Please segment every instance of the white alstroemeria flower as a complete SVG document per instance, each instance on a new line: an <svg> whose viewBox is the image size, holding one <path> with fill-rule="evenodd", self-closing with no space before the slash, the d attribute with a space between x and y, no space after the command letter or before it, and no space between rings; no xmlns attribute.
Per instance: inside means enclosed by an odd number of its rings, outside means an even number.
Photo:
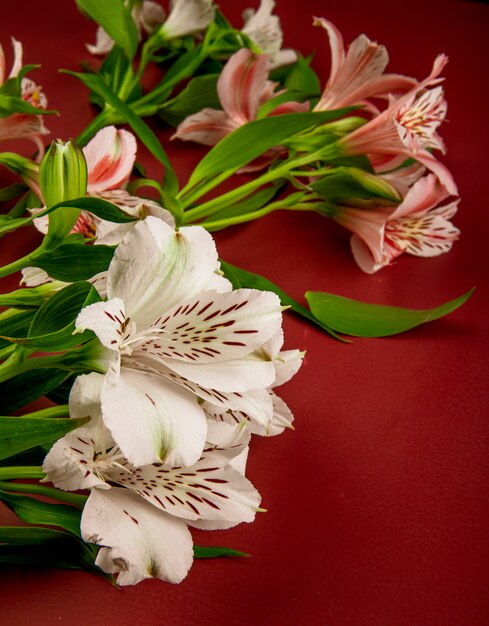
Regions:
<svg viewBox="0 0 489 626"><path fill-rule="evenodd" d="M74 417L88 414L93 416L89 426L76 429L55 443L44 462L43 468L47 481L64 490L92 489L91 494L83 510L81 525L84 540L103 546L95 563L105 571L118 574L118 584L134 584L145 578L156 577L172 582L180 582L185 576L192 562L192 541L186 524L209 523L209 527L225 528L253 520L260 504L260 494L232 463L246 452L249 438L245 431L221 424L211 429L211 439L198 462L190 467L176 467L160 464L135 467L127 461L100 418L100 407L97 397L99 378L94 373L77 378L70 397L70 414Z"/></svg>
<svg viewBox="0 0 489 626"><path fill-rule="evenodd" d="M298 57L297 53L291 49L282 49L283 35L280 23L279 17L273 14L275 4L275 0L261 0L260 6L257 11L249 9L243 12L244 25L241 30L245 34L257 45L261 52L269 55L272 69L294 63Z"/></svg>
<svg viewBox="0 0 489 626"><path fill-rule="evenodd" d="M157 218L149 217L132 228L118 247L108 271L107 293L108 301L93 304L82 310L76 321L77 331L92 330L112 357L112 365L105 374L101 388L102 418L127 459L136 466L163 461L175 465L193 465L201 455L207 432L206 416L196 397L229 409L263 413L263 396L268 397L267 388L276 381L275 365L261 348L281 327L281 308L279 298L274 293L245 289L231 291L229 282L216 274L218 267L217 253L211 235L201 227L182 228L177 232ZM273 406L270 400L262 420L270 421Z"/></svg>
<svg viewBox="0 0 489 626"><path fill-rule="evenodd" d="M285 383L293 377L301 367L304 353L298 350L292 350L280 351L283 344L283 332L281 331L264 344L261 350L274 365L276 375L274 383L268 388L261 398L255 398L258 403L265 402L263 413L269 416L269 406L273 407L271 415L267 420L260 419L261 415L258 411L235 410L231 409L223 410L222 406L218 406L211 401L207 401L202 405L208 417L214 420L244 427L251 433L263 436L272 436L282 433L285 428L291 428L294 417L286 403L274 393L273 389Z"/></svg>
<svg viewBox="0 0 489 626"><path fill-rule="evenodd" d="M190 35L204 31L214 19L215 13L215 6L213 0L172 0L170 4L171 11L167 19L160 28L159 31L163 38L169 40Z"/></svg>

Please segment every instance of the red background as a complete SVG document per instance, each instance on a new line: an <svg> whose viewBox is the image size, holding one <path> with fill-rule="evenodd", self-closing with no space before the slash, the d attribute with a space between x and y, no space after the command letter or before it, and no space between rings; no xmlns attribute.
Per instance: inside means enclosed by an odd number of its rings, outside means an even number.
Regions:
<svg viewBox="0 0 489 626"><path fill-rule="evenodd" d="M274 439L254 439L247 473L261 493L267 511L252 524L221 533L195 533L196 543L232 546L253 554L252 559L196 561L187 579L177 587L154 580L120 591L86 572L6 568L0 572L1 622L7 624L76 625L128 624L145 626L240 625L255 624L357 626L479 626L489 623L488 564L488 435L486 406L488 293L487 288L489 213L487 196L488 6L461 1L396 3L380 0L366 2L307 0L294 2L278 1L287 45L306 53L317 50L314 66L325 82L330 61L325 33L311 26L311 14L334 20L348 42L363 31L390 49L390 70L424 78L436 54L443 51L451 58L445 74L450 121L441 129L449 150L445 161L458 181L462 200L455 223L464 233L450 254L430 260L402 257L398 264L369 277L357 268L350 254L347 233L316 215L276 214L249 225L222 232L216 237L222 257L247 269L263 273L301 300L305 289L327 291L379 303L418 307L431 307L477 286L471 301L448 318L390 339L357 339L350 345L339 343L291 315L285 320L287 345L308 350L302 372L280 392L296 414L296 430ZM58 68L78 69L80 60L89 58L83 43L94 41L95 26L78 14L73 0L2 2L0 25L1 40L8 55L10 34L24 43L26 62L43 64L31 77L44 86L51 107L60 110L60 118L46 120L54 138L76 136L93 116L85 89L73 78L55 73ZM191 145L174 144L168 149L183 180L203 151ZM1 240L2 259L31 249L36 234L26 231ZM221 0L220 7L237 27L248 1ZM160 138L166 140L170 133L155 125ZM1 521L12 520L10 513L1 509ZM162 174L154 163L148 172Z"/></svg>

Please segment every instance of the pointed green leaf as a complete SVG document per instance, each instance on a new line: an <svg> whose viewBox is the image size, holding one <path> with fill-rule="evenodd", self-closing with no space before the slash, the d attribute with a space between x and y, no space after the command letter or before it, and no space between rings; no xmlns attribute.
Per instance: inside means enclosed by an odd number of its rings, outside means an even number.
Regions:
<svg viewBox="0 0 489 626"><path fill-rule="evenodd" d="M9 340L31 350L57 352L71 348L87 341L93 333L81 336L73 334L75 330L75 320L82 308L100 300L100 296L94 287L86 282L79 282L67 286L57 292L39 308L30 326L27 337L18 338L8 337Z"/></svg>
<svg viewBox="0 0 489 626"><path fill-rule="evenodd" d="M78 6L81 11L87 15L103 28L110 37L122 48L129 59L133 58L136 52L138 44L138 33L133 19L129 10L122 0L76 0Z"/></svg>
<svg viewBox="0 0 489 626"><path fill-rule="evenodd" d="M85 424L90 418L79 418L75 419L69 418L33 418L11 417L0 417L0 459L6 458L39 445L56 441L70 431Z"/></svg>
<svg viewBox="0 0 489 626"><path fill-rule="evenodd" d="M8 414L43 396L60 385L65 380L71 375L70 372L58 369L50 368L29 371L18 375L10 379L0 383L0 414Z"/></svg>
<svg viewBox="0 0 489 626"><path fill-rule="evenodd" d="M31 568L36 567L78 569L84 568L111 579L112 577L106 575L94 565L96 553L90 546L71 534L64 531L28 526L26 527L0 527L0 564L9 564L24 565Z"/></svg>
<svg viewBox="0 0 489 626"><path fill-rule="evenodd" d="M192 174L188 183L188 187L194 186L203 180L211 178L225 171L237 170L249 163L272 147L278 146L287 139L298 133L338 118L346 114L351 109L339 109L334 111L286 114L259 120L252 121L238 128L219 142L199 163Z"/></svg>
<svg viewBox="0 0 489 626"><path fill-rule="evenodd" d="M163 104L158 110L159 115L169 124L176 126L187 117L205 108L219 109L221 107L216 88L218 76L216 73L210 75L198 76L190 80L186 87L173 99Z"/></svg>
<svg viewBox="0 0 489 626"><path fill-rule="evenodd" d="M21 520L30 524L39 525L56 526L68 531L77 536L81 536L80 526L81 514L81 510L69 505L61 504L54 504L41 501L32 497L19 495L0 490L0 500L4 502L17 516Z"/></svg>
<svg viewBox="0 0 489 626"><path fill-rule="evenodd" d="M68 282L82 281L90 279L97 274L106 270L111 262L114 252L114 248L109 246L99 245L62 244L53 250L36 254L33 258L33 264L47 272L49 276L57 280Z"/></svg>
<svg viewBox="0 0 489 626"><path fill-rule="evenodd" d="M338 332L354 336L367 337L381 337L401 333L424 323L438 319L452 312L458 308L469 298L473 290L436 308L419 310L373 304L357 301L332 294L319 292L307 292L306 297L312 312L317 318Z"/></svg>
<svg viewBox="0 0 489 626"><path fill-rule="evenodd" d="M43 305L37 312L29 330L29 337L39 336L54 332L63 329L70 323L75 320L78 314L83 307L100 300L100 298L94 287L89 282L77 282L63 288L57 292L48 300Z"/></svg>
<svg viewBox="0 0 489 626"><path fill-rule="evenodd" d="M319 96L321 91L321 86L319 78L306 60L300 55L297 61L292 67L285 80L284 87L289 90L298 91L308 94L314 94Z"/></svg>
<svg viewBox="0 0 489 626"><path fill-rule="evenodd" d="M249 557L250 555L246 553L242 552L229 548L218 546L201 546L193 545L194 558L205 558L228 557Z"/></svg>
<svg viewBox="0 0 489 626"><path fill-rule="evenodd" d="M160 142L154 133L146 123L132 110L130 106L122 101L111 89L100 76L93 74L82 74L69 71L64 72L74 76L81 80L88 88L98 94L120 114L124 120L128 123L139 138L153 155L157 159L166 167L166 175L171 181L173 189L168 188L168 192L175 192L178 188L177 180L169 159Z"/></svg>
<svg viewBox="0 0 489 626"><path fill-rule="evenodd" d="M334 330L321 320L316 318L308 309L301 305L287 294L279 287L275 284L262 276L244 270L221 260L221 269L226 277L232 284L235 289L243 287L275 292L279 297L282 305L290 307L294 312L312 322L331 335L338 338Z"/></svg>

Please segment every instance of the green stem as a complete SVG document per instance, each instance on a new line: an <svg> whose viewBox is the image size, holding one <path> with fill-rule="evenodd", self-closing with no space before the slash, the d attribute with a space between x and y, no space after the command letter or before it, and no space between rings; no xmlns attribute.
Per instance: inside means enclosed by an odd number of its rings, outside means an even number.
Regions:
<svg viewBox="0 0 489 626"><path fill-rule="evenodd" d="M77 142L81 147L85 146L94 135L102 128L107 125L110 121L110 112L104 109L93 119L77 138Z"/></svg>
<svg viewBox="0 0 489 626"><path fill-rule="evenodd" d="M0 278L7 276L23 269L27 267L35 264L35 257L33 253L31 253L15 261L0 268Z"/></svg>
<svg viewBox="0 0 489 626"><path fill-rule="evenodd" d="M20 416L19 415L19 419L26 418L53 418L64 417L69 416L69 406L66 404L63 405L58 405L33 412Z"/></svg>
<svg viewBox="0 0 489 626"><path fill-rule="evenodd" d="M57 355L55 356L51 356L39 357L28 359L15 363L5 363L0 366L0 383L10 379L10 378L34 369L51 368L69 369L64 362L63 355Z"/></svg>
<svg viewBox="0 0 489 626"><path fill-rule="evenodd" d="M14 466L12 467L0 467L0 479L1 481L17 479L41 479L45 477L45 474L40 466Z"/></svg>
<svg viewBox="0 0 489 626"><path fill-rule="evenodd" d="M4 360L8 358L16 351L17 347L16 345L12 344L11 344L0 350L0 360Z"/></svg>
<svg viewBox="0 0 489 626"><path fill-rule="evenodd" d="M291 170L322 158L327 158L327 152L325 147L315 152L286 162L270 170L261 176L243 185L201 205L187 211L184 216L183 223L193 222L206 216L211 215L222 209L230 206L245 197L249 195L256 189L264 185L277 179L282 178ZM199 194L200 197L219 184L222 175L207 183L204 192ZM185 195L185 189L181 191L181 195Z"/></svg>
<svg viewBox="0 0 489 626"><path fill-rule="evenodd" d="M271 203L271 204L261 209L255 211L232 217L219 220L204 222L200 224L210 231L219 230L232 225L235 225L258 219L276 210L315 211L315 206L305 203L292 206L288 206L284 205L284 200Z"/></svg>
<svg viewBox="0 0 489 626"><path fill-rule="evenodd" d="M56 489L36 484L12 483L0 482L0 490L21 493L29 493L43 496L73 505L79 508L83 508L87 500L87 496L66 492Z"/></svg>

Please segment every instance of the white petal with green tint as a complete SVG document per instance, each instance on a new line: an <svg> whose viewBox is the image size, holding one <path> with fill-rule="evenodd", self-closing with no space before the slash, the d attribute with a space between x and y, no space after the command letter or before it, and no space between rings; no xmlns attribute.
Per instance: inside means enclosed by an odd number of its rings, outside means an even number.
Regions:
<svg viewBox="0 0 489 626"><path fill-rule="evenodd" d="M175 465L191 465L198 460L204 447L207 429L205 416L197 401L195 395L161 377L144 372L122 367L119 376L109 372L106 376L101 395L102 414L103 419L123 453L132 464L139 466L163 461Z"/></svg>
<svg viewBox="0 0 489 626"><path fill-rule="evenodd" d="M150 216L133 228L118 247L109 268L108 291L109 298L119 297L125 302L127 315L136 322L138 328L146 328L166 311L178 305L184 300L206 289L218 266L217 254L214 242L210 234L200 227L187 227L176 231L158 218Z"/></svg>
<svg viewBox="0 0 489 626"><path fill-rule="evenodd" d="M181 582L187 574L193 561L193 541L185 523L165 513L126 489L113 488L109 490L93 489L83 511L81 523L82 535L85 541L103 546L97 557L96 563L103 571L116 574L118 584L123 586L135 584L147 578L157 578L174 583Z"/></svg>

